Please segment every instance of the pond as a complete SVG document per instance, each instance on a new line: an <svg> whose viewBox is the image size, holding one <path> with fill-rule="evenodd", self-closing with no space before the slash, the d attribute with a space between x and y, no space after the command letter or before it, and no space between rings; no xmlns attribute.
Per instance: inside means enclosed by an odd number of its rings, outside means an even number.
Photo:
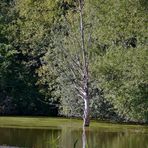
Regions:
<svg viewBox="0 0 148 148"><path fill-rule="evenodd" d="M100 123L93 121L90 127L83 130L81 127L82 121L80 120L69 119L41 118L8 118L0 117L0 148L9 148L13 147L20 148L73 148L128 148L148 148L148 126L132 125L123 125L107 123Z"/></svg>

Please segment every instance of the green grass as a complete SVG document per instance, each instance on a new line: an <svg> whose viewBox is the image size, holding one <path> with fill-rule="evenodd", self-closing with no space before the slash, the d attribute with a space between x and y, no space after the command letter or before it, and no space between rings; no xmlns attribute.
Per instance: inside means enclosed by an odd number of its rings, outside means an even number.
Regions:
<svg viewBox="0 0 148 148"><path fill-rule="evenodd" d="M39 117L38 117L0 117L0 127L7 127L12 128L10 127L21 128L38 128L36 129L61 128L68 127L76 129L81 129L82 127L82 123L83 121L78 119L74 119L58 118ZM114 131L121 130L127 130L125 129L131 130L135 132L139 132L146 133L144 132L148 133L148 126L138 125L115 124L111 123L100 122L92 121L90 125L91 126L85 129L88 130L95 130L93 129L102 130L102 129L105 130L105 129L108 130Z"/></svg>
<svg viewBox="0 0 148 148"><path fill-rule="evenodd" d="M40 117L0 117L0 127L10 127L27 128L46 128L57 127L61 128L61 127L69 125L70 126L72 125L68 123L70 123L74 122L73 126L80 126L82 125L82 121L80 120L75 120L77 119L71 120L73 119L56 118Z"/></svg>

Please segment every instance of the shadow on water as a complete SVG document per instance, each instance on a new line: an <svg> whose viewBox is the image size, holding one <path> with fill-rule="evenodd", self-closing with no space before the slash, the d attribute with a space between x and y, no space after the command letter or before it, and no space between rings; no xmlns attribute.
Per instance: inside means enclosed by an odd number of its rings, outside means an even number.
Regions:
<svg viewBox="0 0 148 148"><path fill-rule="evenodd" d="M118 131L112 129L102 128L84 128L86 129L78 128L73 128L63 127L61 128L51 127L51 129L28 129L6 128L0 128L0 148L16 147L39 148L148 148L148 133L136 132L132 132L127 129L122 130Z"/></svg>

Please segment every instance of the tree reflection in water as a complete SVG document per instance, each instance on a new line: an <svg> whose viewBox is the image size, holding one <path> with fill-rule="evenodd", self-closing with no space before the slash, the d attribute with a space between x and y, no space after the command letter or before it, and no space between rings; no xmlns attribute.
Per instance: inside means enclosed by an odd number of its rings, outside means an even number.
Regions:
<svg viewBox="0 0 148 148"><path fill-rule="evenodd" d="M0 128L0 147L1 148L1 146L14 147L20 147L41 148L93 148L129 148L127 147L134 148L148 148L148 133L147 128L141 127L143 126L138 126L134 128L124 128L122 125L119 129L112 127L99 127L95 128L89 127L84 128L80 127L76 127L74 128L69 126L63 126L62 128L56 127L51 127L47 129L33 129L5 128Z"/></svg>
<svg viewBox="0 0 148 148"><path fill-rule="evenodd" d="M83 127L82 140L82 148L86 148L87 139L86 138L86 129L87 128Z"/></svg>

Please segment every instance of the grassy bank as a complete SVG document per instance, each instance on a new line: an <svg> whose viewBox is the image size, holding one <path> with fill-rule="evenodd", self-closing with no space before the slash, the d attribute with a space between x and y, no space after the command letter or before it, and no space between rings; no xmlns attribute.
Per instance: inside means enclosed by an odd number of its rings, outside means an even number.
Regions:
<svg viewBox="0 0 148 148"><path fill-rule="evenodd" d="M42 129L46 129L50 128L50 129L55 127L58 128L62 128L66 127L73 128L81 129L82 127L82 120L75 119L57 118L38 117L0 117L0 127L5 127L14 128L12 127L19 128L33 128ZM113 130L114 128L115 132L117 130L123 130L130 129L135 132L144 132L148 133L148 126L138 125L134 125L118 124L108 123L102 122L92 121L90 127L86 129L92 130L95 129L102 129Z"/></svg>

